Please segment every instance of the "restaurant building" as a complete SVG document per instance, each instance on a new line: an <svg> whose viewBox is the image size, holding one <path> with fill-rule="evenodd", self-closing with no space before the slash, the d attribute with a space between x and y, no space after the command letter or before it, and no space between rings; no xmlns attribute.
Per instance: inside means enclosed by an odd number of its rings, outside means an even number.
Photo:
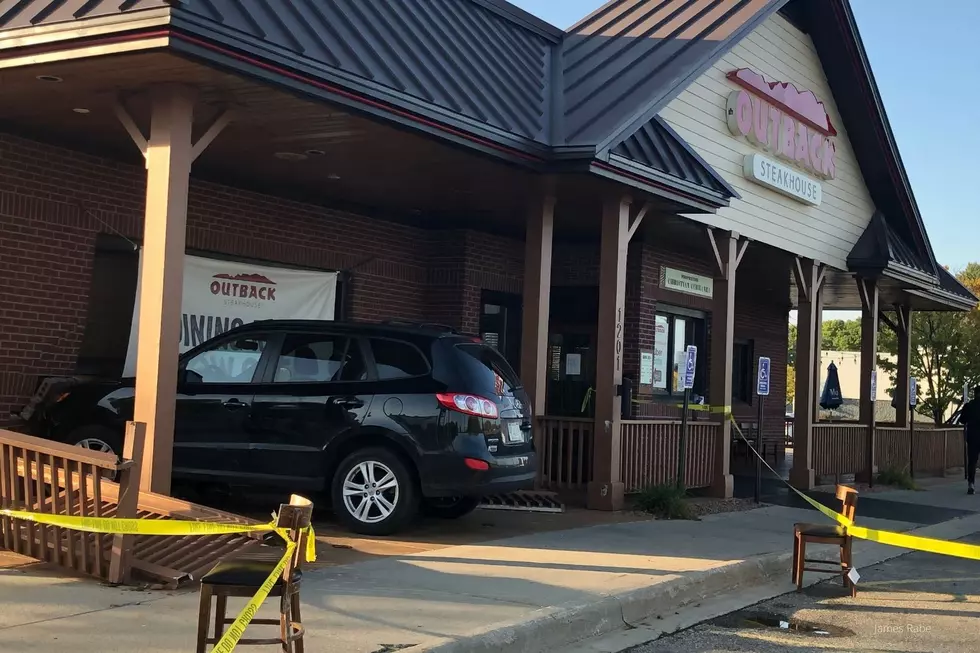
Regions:
<svg viewBox="0 0 980 653"><path fill-rule="evenodd" d="M136 419L148 424L147 487L167 492L178 352L243 321L267 316L431 322L482 335L514 362L533 400L543 487L584 491L592 508L619 508L625 493L674 478L686 346L698 346L693 395L719 410L692 413L686 482L725 497L732 494L730 409L739 423L756 421L758 358L771 359L765 430L775 441L784 431L788 313L798 309L794 484L814 484L813 446L820 314L823 309L863 309L866 352L874 352L880 313L903 335L898 387L908 387L908 326L916 311L969 309L977 301L938 264L927 237L847 0L613 0L564 32L501 0L379 0L261 3L232 0L30 1L0 5L0 418L25 405L43 378L137 373ZM862 395L871 397L869 374L862 376Z"/></svg>

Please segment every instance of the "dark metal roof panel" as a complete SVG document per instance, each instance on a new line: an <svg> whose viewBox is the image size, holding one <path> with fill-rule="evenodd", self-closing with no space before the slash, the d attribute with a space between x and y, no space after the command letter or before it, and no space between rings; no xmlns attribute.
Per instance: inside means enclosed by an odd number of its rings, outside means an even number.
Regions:
<svg viewBox="0 0 980 653"><path fill-rule="evenodd" d="M786 0L613 0L570 29L563 46L564 69L565 139L566 143L599 143L644 110L657 110L657 102L668 100L680 84L698 74L729 48L732 41L740 37L744 28L777 9Z"/></svg>
<svg viewBox="0 0 980 653"><path fill-rule="evenodd" d="M727 197L738 197L737 193L715 170L696 154L684 140L657 115L611 151L613 153L677 178L717 192Z"/></svg>
<svg viewBox="0 0 980 653"><path fill-rule="evenodd" d="M26 28L92 18L96 18L125 13L133 13L145 10L171 7L183 0L0 0L0 29L5 30L9 29Z"/></svg>
<svg viewBox="0 0 980 653"><path fill-rule="evenodd" d="M938 281L932 267L919 255L893 227L882 211L877 211L872 217L865 231L852 249L847 259L848 267L853 270L862 269L872 269L883 270L890 266L898 266Z"/></svg>
<svg viewBox="0 0 980 653"><path fill-rule="evenodd" d="M940 287L945 291L957 296L976 303L979 299L968 289L951 273L945 267L939 266L939 275Z"/></svg>
<svg viewBox="0 0 980 653"><path fill-rule="evenodd" d="M313 64L335 68L448 110L524 137L545 141L548 134L548 77L554 40L514 22L482 3L453 0L331 0L195 0L181 5L180 13L215 23L244 37L309 60Z"/></svg>

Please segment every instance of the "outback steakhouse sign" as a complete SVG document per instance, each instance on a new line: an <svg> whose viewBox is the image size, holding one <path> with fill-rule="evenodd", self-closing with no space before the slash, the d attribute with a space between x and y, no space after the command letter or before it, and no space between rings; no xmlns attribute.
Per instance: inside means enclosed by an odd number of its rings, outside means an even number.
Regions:
<svg viewBox="0 0 980 653"><path fill-rule="evenodd" d="M760 74L744 68L727 73L728 79L743 88L730 93L726 111L728 126L733 135L745 138L760 149L821 179L834 179L836 175L836 132L822 102L810 91L800 91L792 83L769 82ZM744 166L746 175L753 180L806 203L819 204L821 192L819 182L757 154L748 156Z"/></svg>
<svg viewBox="0 0 980 653"><path fill-rule="evenodd" d="M214 280L210 283L211 294L228 297L269 301L275 301L275 282L261 274L238 274L233 276L225 273L214 274Z"/></svg>
<svg viewBox="0 0 980 653"><path fill-rule="evenodd" d="M193 256L185 256L180 322L179 351L183 352L239 326L256 320L275 319L310 319L329 320L334 319L337 273L289 269ZM124 369L125 376L135 375L139 306L139 295L137 291L128 353ZM142 251L139 270L142 276Z"/></svg>

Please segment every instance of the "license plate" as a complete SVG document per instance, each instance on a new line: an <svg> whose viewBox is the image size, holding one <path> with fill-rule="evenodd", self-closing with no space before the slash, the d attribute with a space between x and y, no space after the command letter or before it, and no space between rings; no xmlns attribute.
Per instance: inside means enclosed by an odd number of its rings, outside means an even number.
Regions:
<svg viewBox="0 0 980 653"><path fill-rule="evenodd" d="M519 422L509 422L506 424L505 441L510 444L522 443L525 442L525 435Z"/></svg>

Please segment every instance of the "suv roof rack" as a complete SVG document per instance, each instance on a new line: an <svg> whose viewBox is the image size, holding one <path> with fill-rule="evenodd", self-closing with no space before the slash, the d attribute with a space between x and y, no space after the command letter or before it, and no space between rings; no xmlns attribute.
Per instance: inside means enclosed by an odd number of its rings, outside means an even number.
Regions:
<svg viewBox="0 0 980 653"><path fill-rule="evenodd" d="M417 328L430 329L447 332L454 334L459 334L458 330L451 326L443 324L431 322L419 322L397 318L395 319L390 319L380 322L380 325L413 327Z"/></svg>

